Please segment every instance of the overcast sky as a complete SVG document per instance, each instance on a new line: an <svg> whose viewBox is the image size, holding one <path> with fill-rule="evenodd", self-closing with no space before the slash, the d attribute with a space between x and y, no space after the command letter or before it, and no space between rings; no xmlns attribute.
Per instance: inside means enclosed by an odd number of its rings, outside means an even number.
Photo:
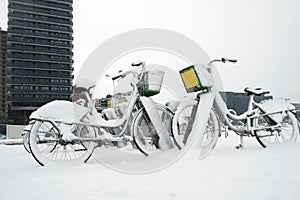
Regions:
<svg viewBox="0 0 300 200"><path fill-rule="evenodd" d="M300 53L300 1L296 0L111 0L107 1L101 0L92 0L84 1L74 0L74 65L76 74L86 58L96 47L109 38L122 32L140 28L160 28L173 30L183 34L195 41L206 51L211 58L228 57L238 59L238 63L234 65L220 65L219 70L225 90L242 91L245 86L257 86L271 90L274 96L290 98L295 102L300 102L300 65L298 60ZM0 26L6 28L6 0L0 0Z"/></svg>

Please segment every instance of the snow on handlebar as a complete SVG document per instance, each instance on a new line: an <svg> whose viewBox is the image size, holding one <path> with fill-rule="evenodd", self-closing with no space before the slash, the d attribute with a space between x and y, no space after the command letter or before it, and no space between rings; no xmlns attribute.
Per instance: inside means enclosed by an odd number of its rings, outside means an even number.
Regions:
<svg viewBox="0 0 300 200"><path fill-rule="evenodd" d="M221 60L223 63L228 62L236 63L238 61L235 59L233 59L221 58Z"/></svg>
<svg viewBox="0 0 300 200"><path fill-rule="evenodd" d="M138 73L132 70L128 71L127 71L123 73L117 75L113 77L111 77L113 81L119 78L122 78L126 76L131 73L133 74L133 76L139 75ZM132 63L132 66L134 66L138 67L142 65L142 72L141 70L140 74L143 74L145 65L145 62L141 61L137 61L137 62Z"/></svg>
<svg viewBox="0 0 300 200"><path fill-rule="evenodd" d="M145 65L145 62L140 60L137 61L132 63L132 66L136 66Z"/></svg>
<svg viewBox="0 0 300 200"><path fill-rule="evenodd" d="M118 75L113 77L112 78L113 81L123 76L123 74Z"/></svg>
<svg viewBox="0 0 300 200"><path fill-rule="evenodd" d="M209 67L212 63L217 62L224 62L222 63L229 62L235 63L238 61L236 59L232 59L223 58L219 59L211 60L208 64Z"/></svg>

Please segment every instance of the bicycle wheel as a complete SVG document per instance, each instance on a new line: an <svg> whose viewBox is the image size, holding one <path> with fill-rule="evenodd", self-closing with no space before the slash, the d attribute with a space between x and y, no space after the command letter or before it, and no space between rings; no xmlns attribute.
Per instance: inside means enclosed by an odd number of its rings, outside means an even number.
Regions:
<svg viewBox="0 0 300 200"><path fill-rule="evenodd" d="M67 163L76 162L86 162L90 157L94 149L95 143L91 141L87 141L81 142L80 138L87 139L91 139L95 137L95 133L93 127L83 126L79 126L75 125L76 129L74 131L71 126L67 125L62 129L65 131L70 130L75 135L77 139L73 141L66 141L62 139L62 135L59 131L58 128L51 123L46 121L36 121L33 126L30 133L29 140L29 146L32 154L34 158L39 164L43 166L47 164L62 162L69 162Z"/></svg>
<svg viewBox="0 0 300 200"><path fill-rule="evenodd" d="M184 147L188 139L193 127L198 104L197 100L189 100L184 102L180 105L173 118L172 123L172 130L175 138L178 143L181 147ZM212 150L216 145L218 138L220 134L220 125L219 120L214 110L211 109L205 130L203 140L201 145L200 158L204 158L209 155Z"/></svg>
<svg viewBox="0 0 300 200"><path fill-rule="evenodd" d="M220 127L220 123L217 115L214 110L215 109L211 109L208 120L207 125L205 130L202 144L200 153L199 158L202 159L208 156L215 147L217 143L218 139L218 138L220 135L221 128Z"/></svg>
<svg viewBox="0 0 300 200"><path fill-rule="evenodd" d="M32 153L30 152L29 141L29 136L30 132L33 122L30 122L23 130L22 138L23 140L23 146L28 153Z"/></svg>
<svg viewBox="0 0 300 200"><path fill-rule="evenodd" d="M188 100L181 103L176 111L172 120L172 132L176 141L179 145L180 147L184 147L193 125L196 111L198 103L196 100Z"/></svg>
<svg viewBox="0 0 300 200"><path fill-rule="evenodd" d="M151 122L144 108L143 108L138 111L138 112L133 122L133 126L132 133L134 138L134 142L136 146L144 155L148 156L148 155L158 151L159 149L159 137L156 132L154 127ZM171 129L171 125L173 114L172 112L167 109L163 105L157 104L156 107L162 120L170 134L170 138L172 136Z"/></svg>
<svg viewBox="0 0 300 200"><path fill-rule="evenodd" d="M288 111L281 114L280 113L281 119L280 126L275 128L269 128L255 131L255 136L258 141L263 147L286 143L292 143L296 141L299 131L298 127L297 120L293 114L289 111ZM274 125L274 121L272 121L271 115L267 115L267 116L260 117L256 119L255 119L254 123L256 126L256 128L262 128L269 127L273 125Z"/></svg>
<svg viewBox="0 0 300 200"><path fill-rule="evenodd" d="M32 153L30 152L29 141L29 135L30 131L24 131L23 134L23 138L22 136L23 140L23 146L28 153Z"/></svg>

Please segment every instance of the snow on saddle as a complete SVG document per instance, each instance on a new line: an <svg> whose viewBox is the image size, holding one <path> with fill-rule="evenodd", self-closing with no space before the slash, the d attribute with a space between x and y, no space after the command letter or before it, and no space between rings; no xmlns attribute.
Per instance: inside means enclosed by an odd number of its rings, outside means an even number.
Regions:
<svg viewBox="0 0 300 200"><path fill-rule="evenodd" d="M271 93L268 91L264 90L261 88L254 88L246 87L244 90L247 94L248 95L260 96L265 95Z"/></svg>

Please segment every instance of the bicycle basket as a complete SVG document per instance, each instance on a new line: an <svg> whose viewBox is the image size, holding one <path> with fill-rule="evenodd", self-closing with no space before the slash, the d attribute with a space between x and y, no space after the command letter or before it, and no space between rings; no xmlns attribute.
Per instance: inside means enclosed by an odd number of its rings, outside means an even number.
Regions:
<svg viewBox="0 0 300 200"><path fill-rule="evenodd" d="M188 94L189 93L195 92L209 88L207 87L202 85L199 77L195 69L194 65L187 67L179 71L181 78L184 84L185 88Z"/></svg>
<svg viewBox="0 0 300 200"><path fill-rule="evenodd" d="M155 70L153 71L147 71L144 73L143 82L143 95L147 97L149 97L157 94L160 93L162 83L164 75L164 73L163 71Z"/></svg>

